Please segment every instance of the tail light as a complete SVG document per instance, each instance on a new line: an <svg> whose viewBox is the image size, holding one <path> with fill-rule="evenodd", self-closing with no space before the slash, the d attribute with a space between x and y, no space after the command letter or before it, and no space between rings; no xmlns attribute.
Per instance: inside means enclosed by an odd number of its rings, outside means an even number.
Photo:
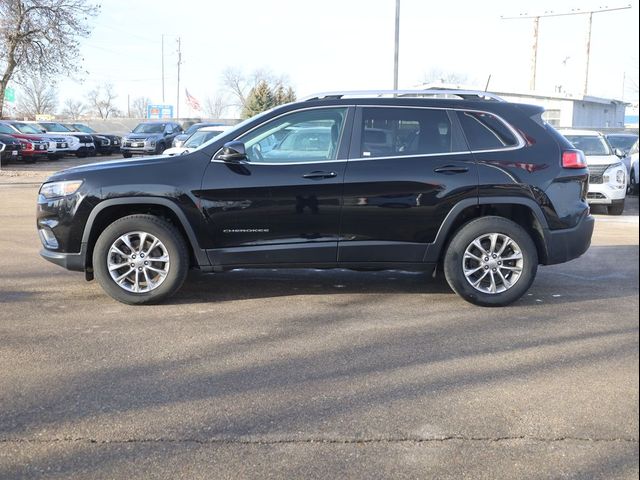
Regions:
<svg viewBox="0 0 640 480"><path fill-rule="evenodd" d="M562 164L563 168L572 169L582 169L587 167L586 159L582 151L578 150L567 150L562 152Z"/></svg>

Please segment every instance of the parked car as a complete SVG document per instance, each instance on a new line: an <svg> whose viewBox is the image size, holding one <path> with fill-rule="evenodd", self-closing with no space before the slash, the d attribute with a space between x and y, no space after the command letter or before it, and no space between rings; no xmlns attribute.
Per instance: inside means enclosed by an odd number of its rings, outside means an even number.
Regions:
<svg viewBox="0 0 640 480"><path fill-rule="evenodd" d="M131 133L123 137L121 149L122 154L125 158L129 158L135 154L157 154L161 154L172 142L175 137L182 132L182 128L178 123L170 122L155 121L141 123L134 128Z"/></svg>
<svg viewBox="0 0 640 480"><path fill-rule="evenodd" d="M58 135L64 135L69 141L71 152L79 158L84 158L88 156L94 156L96 152L96 149L92 135L73 131L58 122L38 122L33 124L33 125L42 129L43 133Z"/></svg>
<svg viewBox="0 0 640 480"><path fill-rule="evenodd" d="M11 162L22 161L21 151L22 147L20 141L8 135L0 134L0 165L5 165Z"/></svg>
<svg viewBox="0 0 640 480"><path fill-rule="evenodd" d="M639 154L638 139L635 143L630 150L629 155L631 160L630 185L630 191L637 196L639 192L638 185L640 185L640 177Z"/></svg>
<svg viewBox="0 0 640 480"><path fill-rule="evenodd" d="M182 147L185 141L198 130L205 127L224 126L220 123L200 122L191 124L184 132L183 132L176 136L171 144L172 148L177 148Z"/></svg>
<svg viewBox="0 0 640 480"><path fill-rule="evenodd" d="M47 142L47 155L49 159L54 160L61 158L66 154L73 152L71 142L75 142L74 137L70 137L55 135L50 135L42 133L42 128L37 127L29 123L12 120L0 121L0 125L4 126L3 129L7 129L15 136L21 136L21 138L35 142L33 146L38 148L40 142Z"/></svg>
<svg viewBox="0 0 640 480"><path fill-rule="evenodd" d="M92 135L94 142L97 154L110 156L115 153L120 153L121 141L121 137L118 135L101 133L97 132L86 124L80 123L66 123L62 125L75 132L80 132Z"/></svg>
<svg viewBox="0 0 640 480"><path fill-rule="evenodd" d="M638 135L629 133L612 133L610 134L605 134L605 137L613 149L619 149L624 155L628 154L635 143L638 139Z"/></svg>
<svg viewBox="0 0 640 480"><path fill-rule="evenodd" d="M204 143L219 135L225 131L230 129L232 127L226 126L211 126L209 127L203 127L199 129L194 133L179 147L173 147L164 151L163 154L172 156L189 153L200 146Z"/></svg>
<svg viewBox="0 0 640 480"><path fill-rule="evenodd" d="M414 97L405 97L407 92L332 93L285 105L251 118L182 157L158 157L80 166L53 174L41 187L37 202L37 226L43 246L42 257L71 270L84 271L87 279L96 278L105 291L120 302L137 304L157 302L178 291L190 267L214 273L237 268L329 268L418 270L433 274L440 267L453 290L470 303L487 306L504 306L520 298L533 283L539 265L562 263L582 255L589 248L594 224L587 202L588 174L585 156L542 119L542 107L509 103L485 92L444 91L450 98L423 98L433 90L413 92ZM292 128L322 130L323 139L297 143L282 156L264 155L261 143ZM365 127L381 124L394 133L393 150L384 156L371 152L362 137ZM328 147L323 143L328 129Z"/></svg>
<svg viewBox="0 0 640 480"><path fill-rule="evenodd" d="M589 170L589 187L588 200L590 204L606 206L609 215L621 215L624 209L627 186L627 169L619 157L614 152L602 133L589 130L561 130L561 132L574 147L582 151L586 157Z"/></svg>
<svg viewBox="0 0 640 480"><path fill-rule="evenodd" d="M27 134L21 133L9 124L0 121L0 134L9 136L19 141L21 146L20 155L26 163L33 163L37 160L44 159L49 155L51 142L39 135Z"/></svg>

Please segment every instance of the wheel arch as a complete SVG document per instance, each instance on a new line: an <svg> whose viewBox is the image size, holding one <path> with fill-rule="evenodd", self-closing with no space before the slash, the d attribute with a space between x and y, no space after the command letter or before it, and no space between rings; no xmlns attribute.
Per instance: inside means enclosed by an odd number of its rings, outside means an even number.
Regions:
<svg viewBox="0 0 640 480"><path fill-rule="evenodd" d="M205 251L200 248L195 233L185 215L176 204L167 199L154 197L127 197L123 198L111 199L100 202L91 212L84 229L81 243L87 247L84 262L86 272L92 272L92 263L93 249L96 241L101 232L110 224L117 219L134 214L150 214L162 217L168 220L177 227L187 242L190 254L190 264L198 266L209 266L209 261Z"/></svg>
<svg viewBox="0 0 640 480"><path fill-rule="evenodd" d="M530 235L536 247L538 253L539 263L544 264L548 261L548 252L546 242L546 233L549 229L547 221L540 207L535 201L525 198L501 197L489 197L477 199L464 199L453 207L443 222L436 236L435 241L428 246L425 256L425 262L438 263L442 261L448 245L457 231L469 221L489 215L502 217L513 221L525 229Z"/></svg>

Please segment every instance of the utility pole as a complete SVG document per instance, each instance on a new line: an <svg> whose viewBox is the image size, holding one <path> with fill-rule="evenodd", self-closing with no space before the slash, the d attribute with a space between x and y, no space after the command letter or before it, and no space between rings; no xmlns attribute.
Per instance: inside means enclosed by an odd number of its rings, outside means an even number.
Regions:
<svg viewBox="0 0 640 480"><path fill-rule="evenodd" d="M569 12L556 12L550 11L537 15L530 15L526 13L520 14L516 16L501 16L500 18L504 20L527 19L534 19L534 37L531 69L530 86L531 90L535 90L536 80L537 60L539 33L539 22L540 18L547 17L572 16L577 15L589 15L588 20L588 35L586 47L586 63L584 85L583 94L587 96L590 56L591 42L592 19L594 14L615 11L619 10L630 9L630 5L615 7L602 7L591 10L582 10L578 8L573 9Z"/></svg>
<svg viewBox="0 0 640 480"><path fill-rule="evenodd" d="M178 45L178 49L177 56L178 54L177 67L177 90L176 111L176 119L179 119L180 97L180 67L182 62L181 57L181 39L179 36L177 40Z"/></svg>
<svg viewBox="0 0 640 480"><path fill-rule="evenodd" d="M164 34L162 34L161 39L161 51L162 59L161 63L162 77L162 103L165 104L165 81L164 54Z"/></svg>
<svg viewBox="0 0 640 480"><path fill-rule="evenodd" d="M398 91L398 78L399 56L399 39L400 17L400 0L396 0L395 13L395 33L394 56L394 70L393 89Z"/></svg>
<svg viewBox="0 0 640 480"><path fill-rule="evenodd" d="M532 57L531 71L530 82L530 90L535 92L536 85L537 63L538 48L539 30L539 23L540 17L534 17L534 37Z"/></svg>

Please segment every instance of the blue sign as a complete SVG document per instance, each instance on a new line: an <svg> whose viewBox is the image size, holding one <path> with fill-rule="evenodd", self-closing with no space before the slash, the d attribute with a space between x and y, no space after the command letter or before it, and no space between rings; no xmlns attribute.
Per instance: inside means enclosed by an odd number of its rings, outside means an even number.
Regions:
<svg viewBox="0 0 640 480"><path fill-rule="evenodd" d="M147 105L147 119L168 119L173 118L173 105Z"/></svg>

